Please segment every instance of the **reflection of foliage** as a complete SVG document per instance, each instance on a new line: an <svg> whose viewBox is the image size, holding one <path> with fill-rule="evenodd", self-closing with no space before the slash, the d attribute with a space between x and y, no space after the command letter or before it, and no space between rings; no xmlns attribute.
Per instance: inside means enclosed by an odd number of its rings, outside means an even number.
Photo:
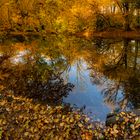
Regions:
<svg viewBox="0 0 140 140"><path fill-rule="evenodd" d="M139 86L140 88L139 69L139 60L138 62L139 56L139 41L133 41L125 39L124 41L120 42L120 43L115 41L113 46L113 42L111 41L106 40L102 39L98 40L95 41L95 45L97 50L98 51L94 52L97 58L95 60L95 58L90 62L93 68L93 70L96 70L96 72L92 72L95 74L91 74L93 83L102 86L104 86L103 95L105 96L105 100L106 102L115 104L115 103L119 102L123 110L127 105L132 104L133 107L138 108L140 107L139 103L140 101L140 92ZM99 41L100 42L101 42L99 46L98 48Z"/></svg>
<svg viewBox="0 0 140 140"><path fill-rule="evenodd" d="M64 82L62 78L61 79L59 75L56 75L52 72L54 71L49 70L47 64L46 67L45 66L44 68L42 63L41 67L36 65L32 65L32 67L29 67L25 65L22 67L16 67L6 68L1 68L1 74L2 74L4 78L1 78L1 81L4 87L5 87L4 92L11 90L15 93L13 94L25 96L39 100L45 101L46 99L48 102L55 103L58 101L60 102L62 101L62 97L67 95L70 90L72 89L73 85L69 83L68 84L64 84ZM27 67L27 69L25 68L23 68L23 67ZM43 69L40 68L42 67ZM6 77L4 76L7 75Z"/></svg>
<svg viewBox="0 0 140 140"><path fill-rule="evenodd" d="M41 100L47 100L50 105L53 103L61 103L62 97L67 95L70 90L72 89L73 85L64 82L60 75L63 71L77 60L86 59L90 66L92 64L95 75L93 81L95 80L96 84L102 84L109 79L108 85L111 91L105 96L110 96L114 98L118 89L122 88L125 92L123 93L126 98L133 102L139 101L139 97L137 94L139 90L139 74L137 60L134 66L136 68L131 70L132 61L128 61L127 69L123 65L119 65L119 67L115 68L115 75L114 73L113 61L116 57L115 53L119 54L124 49L117 47L108 47L107 44L104 50L104 42L100 48L96 43L96 51L89 42L81 39L73 39L71 36L71 39L62 38L57 40L46 39L44 44L43 40L36 42L16 44L12 43L12 54L10 54L8 43L5 47L0 47L2 54L9 54L0 58L0 85L0 131L3 139L42 139L67 139L83 139L87 140L96 139L110 139L108 138L125 139L132 138L138 135L140 124L139 118L131 114L125 115L124 113L124 121L105 128L100 124L94 127L93 122L92 124L88 118L78 112L71 112L69 106L65 107L59 106L51 106L40 104L40 99ZM10 58L13 58L18 52L28 50L21 63L12 63ZM135 93L134 96L138 97L138 101L134 98L132 93ZM135 57L139 56L136 51ZM31 99L23 97L25 96L31 98ZM39 102L35 102L38 98ZM82 68L78 66L79 70ZM132 71L136 73L133 75ZM110 69L110 63L112 67ZM119 114L116 120L118 120Z"/></svg>
<svg viewBox="0 0 140 140"><path fill-rule="evenodd" d="M135 108L139 108L140 106L140 77L139 79L140 75L134 75L133 77L129 77L127 83L126 81L126 85L124 82L125 90L124 88L126 95L125 93L125 98L129 98L127 99L132 103Z"/></svg>
<svg viewBox="0 0 140 140"><path fill-rule="evenodd" d="M73 88L73 85L69 83L65 83L68 77L65 77L71 66L73 64L79 60L84 56L89 55L84 50L86 49L85 45L89 45L87 40L82 39L73 37L67 38L63 36L59 36L57 37L52 35L45 38L36 38L35 42L33 37L26 37L25 43L17 40L17 36L11 37L10 40L6 38L4 42L0 48L2 53L3 54L7 54L8 56L7 60L3 61L4 55L2 58L3 64L1 68L1 72L2 76L9 74L0 82L2 83L1 88L4 92L11 90L17 95L21 95L32 98L37 99L42 101L47 100L47 102L51 104L54 103L62 103L62 97L67 96L68 92ZM20 57L22 58L18 57L21 61L13 64L11 62L16 58L19 53L24 54ZM81 70L79 66L77 66L79 75ZM65 82L61 77L61 73L63 75ZM14 44L11 46L11 42ZM65 72L64 76L63 73ZM81 74L80 77L81 79Z"/></svg>

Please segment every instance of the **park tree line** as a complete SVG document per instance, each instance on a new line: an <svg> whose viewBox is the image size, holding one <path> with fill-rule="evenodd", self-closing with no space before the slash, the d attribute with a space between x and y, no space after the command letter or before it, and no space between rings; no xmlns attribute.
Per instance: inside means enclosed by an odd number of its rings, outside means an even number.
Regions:
<svg viewBox="0 0 140 140"><path fill-rule="evenodd" d="M48 31L57 32L77 32L93 30L101 31L105 30L114 29L122 29L126 31L137 30L140 26L140 0L103 0L99 1L91 0L68 0L70 1L64 0L8 0L0 0L0 30L3 31L7 30L18 31L27 31L44 32Z"/></svg>

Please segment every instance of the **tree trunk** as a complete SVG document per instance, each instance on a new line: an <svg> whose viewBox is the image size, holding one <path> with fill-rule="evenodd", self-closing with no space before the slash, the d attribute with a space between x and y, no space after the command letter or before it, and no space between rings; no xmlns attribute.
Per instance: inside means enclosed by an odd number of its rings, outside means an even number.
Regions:
<svg viewBox="0 0 140 140"><path fill-rule="evenodd" d="M135 52L134 65L133 70L135 71L136 70L137 62L138 53L139 41L136 41L135 44Z"/></svg>
<svg viewBox="0 0 140 140"><path fill-rule="evenodd" d="M126 39L124 41L124 57L123 55L124 59L123 57L124 61L125 69L127 69L128 63L127 59L128 59L127 53L129 52L127 52L128 48L129 41Z"/></svg>
<svg viewBox="0 0 140 140"><path fill-rule="evenodd" d="M123 18L125 18L125 22L124 27L125 31L130 31L131 30L130 23L129 19L130 21L129 16L130 15L127 15Z"/></svg>
<svg viewBox="0 0 140 140"><path fill-rule="evenodd" d="M128 4L127 2L123 4L124 11L123 9L124 13L124 17L125 23L124 27L125 31L130 31L131 30L130 26L130 22L129 9L130 11L129 6L129 2Z"/></svg>

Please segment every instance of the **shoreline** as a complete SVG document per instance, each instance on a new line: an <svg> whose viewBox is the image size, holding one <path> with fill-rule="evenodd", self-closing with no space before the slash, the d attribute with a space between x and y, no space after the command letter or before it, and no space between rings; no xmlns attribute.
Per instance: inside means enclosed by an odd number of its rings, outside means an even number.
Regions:
<svg viewBox="0 0 140 140"><path fill-rule="evenodd" d="M116 30L117 31L113 30L115 31L101 31L103 32L91 31L88 32L84 31L86 32L77 33L78 36L83 37L81 36L89 38L95 37L106 38L113 38L111 39L118 38L125 38L132 39L136 39L140 40L140 30L138 31L130 31Z"/></svg>
<svg viewBox="0 0 140 140"><path fill-rule="evenodd" d="M110 38L115 39L113 38L118 38L125 39L123 38L130 39L135 39L140 40L140 30L136 31L131 31L115 30L117 31L113 30L115 31L103 31L99 32L95 31L87 31L76 33L67 33L67 35L81 37L85 37L89 39L92 38L96 37L105 38L105 39ZM64 34L66 33L58 33L54 31L50 30L47 30L43 32L32 32L24 31L26 32L18 31L10 31L12 32L4 31L0 31L0 36L19 36L17 35L26 36L33 36L31 35L42 36L44 37L51 34L55 35Z"/></svg>

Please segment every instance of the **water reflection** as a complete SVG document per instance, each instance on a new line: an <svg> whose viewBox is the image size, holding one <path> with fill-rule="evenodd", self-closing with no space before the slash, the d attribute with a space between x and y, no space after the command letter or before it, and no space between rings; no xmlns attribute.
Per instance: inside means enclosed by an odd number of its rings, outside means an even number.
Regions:
<svg viewBox="0 0 140 140"><path fill-rule="evenodd" d="M12 51L4 52L7 51L3 48L5 47L9 47L10 50L11 46L12 45L8 46L1 46L0 66L0 90L2 94L6 94L7 92L11 92L16 95L25 96L29 98L32 98L37 101L46 102L49 104L62 104L62 98L67 96L70 90L71 91L74 86L73 84L69 83L65 83L63 79L60 76L62 71L64 71L65 61L62 61L61 57L60 59L54 61L50 59L49 60L43 55L42 54L32 50L30 45L28 49L29 45L15 43L12 47ZM57 64L59 63L60 65Z"/></svg>
<svg viewBox="0 0 140 140"><path fill-rule="evenodd" d="M94 61L90 61L92 71L96 69L96 74L98 71L98 76L95 76L92 72L91 74L92 78L92 82L97 85L97 84L103 86L103 90L102 92L104 96L106 102L111 104L113 105L117 103L119 105L120 109L125 109L129 106L130 107L139 108L140 106L140 60L139 56L140 52L139 50L140 46L140 42L137 40L131 40L125 39L125 40L106 46L102 46L102 49L107 50L102 53L100 51L100 47L95 49L99 49L96 53L98 57L97 64L94 59Z"/></svg>
<svg viewBox="0 0 140 140"><path fill-rule="evenodd" d="M80 108L86 113L91 112L91 115L96 114L98 118L104 120L107 113L119 107L120 109L135 108L140 108L140 40L120 39L113 40L109 39L95 38L90 40L86 40L81 38L58 36L49 36L45 38L31 37L25 37L21 42L19 38L12 37L3 40L0 45L0 93L5 94L8 92L12 92L16 95L25 96L41 102L46 102L51 105L61 104L65 102Z"/></svg>

